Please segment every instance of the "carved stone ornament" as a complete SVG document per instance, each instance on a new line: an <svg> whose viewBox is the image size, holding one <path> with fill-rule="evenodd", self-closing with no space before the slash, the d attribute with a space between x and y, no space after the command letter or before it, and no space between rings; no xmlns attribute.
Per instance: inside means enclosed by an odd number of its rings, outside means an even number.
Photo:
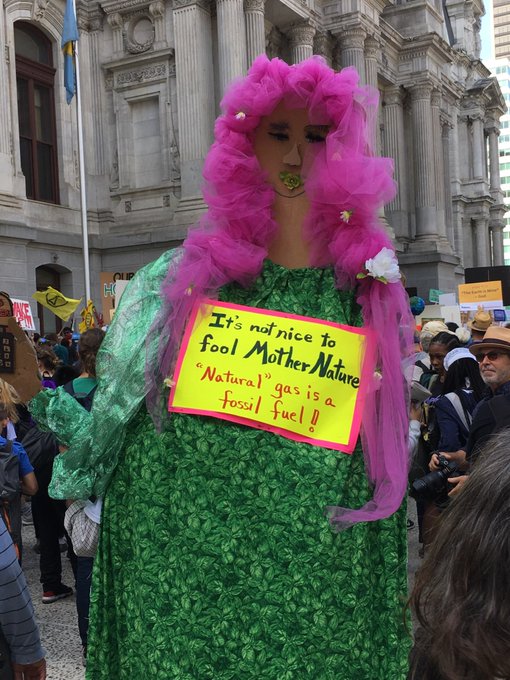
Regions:
<svg viewBox="0 0 510 680"><path fill-rule="evenodd" d="M313 46L313 42L316 30L313 26L305 24L298 24L290 27L287 32L291 46L293 47L304 46Z"/></svg>
<svg viewBox="0 0 510 680"><path fill-rule="evenodd" d="M33 19L38 22L42 20L46 11L48 4L49 0L34 0L33 9Z"/></svg>
<svg viewBox="0 0 510 680"><path fill-rule="evenodd" d="M332 59L333 46L334 46L333 40L330 34L322 32L317 32L314 38L314 54L322 56L329 61Z"/></svg>
<svg viewBox="0 0 510 680"><path fill-rule="evenodd" d="M244 0L244 8L245 12L264 13L265 0Z"/></svg>
<svg viewBox="0 0 510 680"><path fill-rule="evenodd" d="M155 29L151 18L149 14L145 12L141 12L133 14L128 22L123 36L126 51L132 54L139 54L147 51L153 46L155 37Z"/></svg>
<svg viewBox="0 0 510 680"><path fill-rule="evenodd" d="M404 94L401 88L397 86L392 86L384 90L383 101L385 106L401 106L403 101Z"/></svg>
<svg viewBox="0 0 510 680"><path fill-rule="evenodd" d="M127 85L134 83L139 83L154 80L159 80L167 75L167 67L165 63L161 63L130 71L124 71L115 74L115 86L117 87Z"/></svg>
<svg viewBox="0 0 510 680"><path fill-rule="evenodd" d="M211 11L211 4L210 0L173 0L173 9L176 10L189 6L194 5L200 6L202 8L207 11Z"/></svg>

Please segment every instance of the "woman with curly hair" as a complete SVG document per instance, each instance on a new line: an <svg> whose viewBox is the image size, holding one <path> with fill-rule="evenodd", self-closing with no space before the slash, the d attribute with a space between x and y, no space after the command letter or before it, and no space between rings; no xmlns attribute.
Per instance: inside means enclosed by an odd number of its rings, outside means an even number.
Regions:
<svg viewBox="0 0 510 680"><path fill-rule="evenodd" d="M510 468L508 462L510 443L510 429L505 429L494 436L474 465L469 481L443 514L437 535L416 578L410 602L421 627L417 633L410 680L502 680L510 677L510 583L508 569L510 554L510 533L507 528L510 517Z"/></svg>
<svg viewBox="0 0 510 680"><path fill-rule="evenodd" d="M125 293L97 358L98 387L90 415L80 414L62 391L38 396L31 406L38 419L57 427L69 450L56 461L51 491L60 497L104 496L104 511L93 583L87 673L94 680L131 677L228 679L334 678L338 680L402 680L406 676L408 639L398 612L406 590L406 514L408 407L401 360L411 357L412 334L408 298L401 283L391 243L378 219L380 207L395 195L391 161L371 155L369 125L378 95L358 85L358 74L351 68L335 74L319 57L292 66L260 56L244 79L236 82L226 94L204 170L207 211L181 247L137 273ZM168 387L192 309L203 298L366 328L377 341L377 377L370 371L360 441L351 455L242 424L200 415L167 412ZM367 275L369 260L382 264L377 274ZM78 418L76 431L67 424Z"/></svg>

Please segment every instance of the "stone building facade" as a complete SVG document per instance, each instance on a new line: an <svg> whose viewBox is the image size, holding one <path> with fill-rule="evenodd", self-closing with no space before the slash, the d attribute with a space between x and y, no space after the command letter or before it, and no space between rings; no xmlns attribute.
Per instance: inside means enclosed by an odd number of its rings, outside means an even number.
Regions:
<svg viewBox="0 0 510 680"><path fill-rule="evenodd" d="M381 96L376 143L380 153L394 158L398 195L384 213L409 283L425 298L430 287L451 290L463 278L463 267L503 262L502 235L504 207L500 186L498 160L499 119L506 107L498 85L480 61L480 18L484 11L482 0L224 0L77 0L84 125L92 294L98 300L100 271L133 272L166 249L179 243L204 208L201 196L201 172L223 90L233 78L243 75L253 58L264 51L293 63L317 53L336 69L354 64L363 82L378 88ZM50 283L70 297L80 297L84 292L81 244L80 197L75 101L66 105L60 45L64 0L4 0L0 16L0 279L0 288L27 300L33 291Z"/></svg>

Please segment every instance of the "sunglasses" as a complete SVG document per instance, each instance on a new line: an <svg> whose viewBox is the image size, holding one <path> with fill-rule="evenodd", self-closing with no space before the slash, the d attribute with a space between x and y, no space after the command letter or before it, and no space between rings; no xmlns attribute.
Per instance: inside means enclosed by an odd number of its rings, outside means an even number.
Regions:
<svg viewBox="0 0 510 680"><path fill-rule="evenodd" d="M479 353L476 357L477 361L480 363L486 358L492 362L497 360L501 356L510 356L509 353L505 352L493 351L483 353Z"/></svg>

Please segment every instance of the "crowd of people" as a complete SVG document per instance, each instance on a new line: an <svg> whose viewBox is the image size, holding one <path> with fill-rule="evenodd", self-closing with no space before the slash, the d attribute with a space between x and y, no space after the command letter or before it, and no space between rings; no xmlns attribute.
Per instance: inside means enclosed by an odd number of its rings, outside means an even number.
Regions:
<svg viewBox="0 0 510 680"><path fill-rule="evenodd" d="M0 558L10 562L0 569L0 626L16 677L44 679L44 657L22 571L22 541L18 531L22 495L30 496L35 530L39 541L42 601L55 607L74 590L62 582L61 539L64 535L75 578L78 626L89 680L126 680L147 676L159 680L304 680L404 680L410 664L412 680L504 680L509 678L508 552L509 478L505 461L508 431L493 446L491 436L510 422L510 330L495 325L480 311L468 330L430 321L412 341L413 320L392 244L379 219L381 206L395 195L391 160L375 157L369 149L376 97L360 85L354 68L336 73L318 58L291 65L262 55L225 96L205 168L207 212L182 245L137 272L122 297L108 332L88 329L75 344L72 330L35 339L42 388L27 406L7 384L0 385L2 472L7 481L0 524ZM360 362L360 435L349 450L324 441L208 410L168 409L169 397L176 383L183 336L188 338L206 297L234 310L242 306L272 315L311 320L323 327L339 324L372 340L373 364ZM409 481L416 502L424 562L410 600L420 626L413 638L401 615L407 588L406 500ZM410 411L405 376L415 362ZM19 599L15 611L9 605L10 597ZM323 405L337 408L329 396Z"/></svg>
<svg viewBox="0 0 510 680"><path fill-rule="evenodd" d="M75 581L77 618L84 663L86 663L88 616L93 559L96 546L101 513L101 501L67 501L53 499L48 492L55 457L64 451L53 433L41 430L11 385L0 378L0 449L7 457L1 476L3 482L8 479L7 470L8 460L17 461L17 484L13 484L13 494L1 494L0 555L6 559L15 551L17 568L12 560L0 568L0 574L6 577L4 590L12 594L0 601L0 627L4 635L5 654L19 674L15 678L37 679L45 677L44 653L40 644L31 601L22 570L22 524L33 524L36 538L35 550L39 553L41 599L44 604L51 604L73 595L74 589L62 582L62 552L69 558ZM33 337L42 389L55 389L60 387L73 397L83 409L90 410L97 385L95 370L96 356L105 334L102 329L90 329L74 340L71 329L64 328L59 339L56 333ZM15 597L21 602L19 608L11 609ZM11 644L10 626L17 641ZM3 609L4 600L9 603ZM8 674L8 662L4 670ZM0 667L0 678L4 678Z"/></svg>

